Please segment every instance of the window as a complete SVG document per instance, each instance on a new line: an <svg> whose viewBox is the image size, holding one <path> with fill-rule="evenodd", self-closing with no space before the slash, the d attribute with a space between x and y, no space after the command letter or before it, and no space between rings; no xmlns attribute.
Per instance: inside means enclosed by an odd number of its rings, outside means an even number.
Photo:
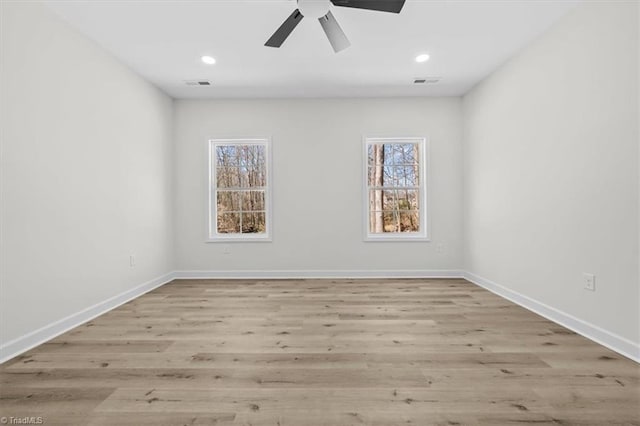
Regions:
<svg viewBox="0 0 640 426"><path fill-rule="evenodd" d="M365 199L366 228L365 239L370 241L381 240L425 240L429 237L427 232L426 189L426 138L365 138L365 186L366 190Z"/></svg>
<svg viewBox="0 0 640 426"><path fill-rule="evenodd" d="M209 140L209 212L208 241L270 241L270 164L269 141L265 139L238 139L236 140Z"/></svg>

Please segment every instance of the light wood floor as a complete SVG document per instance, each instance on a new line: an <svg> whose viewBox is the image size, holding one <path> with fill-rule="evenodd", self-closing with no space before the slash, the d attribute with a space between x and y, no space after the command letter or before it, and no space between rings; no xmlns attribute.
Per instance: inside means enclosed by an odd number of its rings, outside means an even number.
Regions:
<svg viewBox="0 0 640 426"><path fill-rule="evenodd" d="M263 425L300 426L317 425L640 425L640 365L463 280L317 280L227 281L198 280L173 282L42 345L0 367L0 416L42 416L45 425L161 426L166 425Z"/></svg>

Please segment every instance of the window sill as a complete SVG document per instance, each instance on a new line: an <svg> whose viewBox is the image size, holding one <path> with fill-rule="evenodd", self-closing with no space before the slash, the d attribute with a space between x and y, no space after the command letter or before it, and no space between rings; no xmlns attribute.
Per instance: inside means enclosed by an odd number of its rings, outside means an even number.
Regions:
<svg viewBox="0 0 640 426"><path fill-rule="evenodd" d="M223 237L209 238L205 240L205 243L243 243L266 242L272 242L272 238L269 236L265 237Z"/></svg>
<svg viewBox="0 0 640 426"><path fill-rule="evenodd" d="M423 235L384 235L376 236L368 235L364 238L364 242L429 242L431 241L430 237Z"/></svg>

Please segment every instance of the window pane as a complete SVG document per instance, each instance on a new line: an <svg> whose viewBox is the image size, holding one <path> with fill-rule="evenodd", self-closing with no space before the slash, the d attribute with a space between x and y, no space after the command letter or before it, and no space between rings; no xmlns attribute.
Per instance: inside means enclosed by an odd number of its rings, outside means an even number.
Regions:
<svg viewBox="0 0 640 426"><path fill-rule="evenodd" d="M238 167L218 167L216 171L217 183L217 187L219 188L240 187L240 180L239 171Z"/></svg>
<svg viewBox="0 0 640 426"><path fill-rule="evenodd" d="M252 161L248 163L240 168L242 177L241 180L243 187L262 187L266 186L266 170L265 165L263 160L257 161Z"/></svg>
<svg viewBox="0 0 640 426"><path fill-rule="evenodd" d="M240 210L240 193L236 191L217 191L217 209L219 213L227 212L232 211L236 211Z"/></svg>
<svg viewBox="0 0 640 426"><path fill-rule="evenodd" d="M381 209L386 210L393 210L397 208L398 202L398 196L397 191L393 190L385 190L384 193L383 208Z"/></svg>
<svg viewBox="0 0 640 426"><path fill-rule="evenodd" d="M398 167L395 166L391 167L389 173L391 177L390 180L389 186L397 187L401 185L402 175L402 167Z"/></svg>
<svg viewBox="0 0 640 426"><path fill-rule="evenodd" d="M399 214L394 211L383 211L384 223L384 232L399 232Z"/></svg>
<svg viewBox="0 0 640 426"><path fill-rule="evenodd" d="M417 166L406 166L401 168L401 174L403 178L402 182L402 186L419 186L419 170Z"/></svg>
<svg viewBox="0 0 640 426"><path fill-rule="evenodd" d="M265 146L261 145L252 145L249 153L249 157L250 163L254 165L257 168L264 167L265 158L266 158Z"/></svg>
<svg viewBox="0 0 640 426"><path fill-rule="evenodd" d="M247 145L237 145L238 153L238 165L241 166L246 166L248 162L248 156L247 152L249 148Z"/></svg>
<svg viewBox="0 0 640 426"><path fill-rule="evenodd" d="M377 165L384 164L385 154L384 144L375 143L369 145L370 158L371 158L370 165Z"/></svg>
<svg viewBox="0 0 640 426"><path fill-rule="evenodd" d="M368 173L368 185L375 187L381 187L385 185L384 175L385 171L385 167L381 165L377 165L379 166L374 166L369 168Z"/></svg>
<svg viewBox="0 0 640 426"><path fill-rule="evenodd" d="M264 191L243 191L241 195L242 197L242 211L258 211L265 210L265 195Z"/></svg>
<svg viewBox="0 0 640 426"><path fill-rule="evenodd" d="M400 232L419 232L419 212L416 210L409 211L401 211L399 218L400 228Z"/></svg>
<svg viewBox="0 0 640 426"><path fill-rule="evenodd" d="M386 194L389 191L377 190L369 190L369 211L379 210L383 210L384 209Z"/></svg>
<svg viewBox="0 0 640 426"><path fill-rule="evenodd" d="M390 161L387 163L391 165L396 165L401 164L402 156L402 149L400 144L393 142L395 143L392 143L386 144L390 147L389 152L390 152L389 157Z"/></svg>
<svg viewBox="0 0 640 426"><path fill-rule="evenodd" d="M245 188L249 187L250 181L251 180L250 175L250 168L246 166L239 166L238 169L239 183L239 187L244 188Z"/></svg>
<svg viewBox="0 0 640 426"><path fill-rule="evenodd" d="M229 166L238 166L237 150L235 145L218 145L215 151L216 161L216 165L220 167Z"/></svg>
<svg viewBox="0 0 640 426"><path fill-rule="evenodd" d="M218 213L217 224L217 229L218 233L240 233L240 215L237 213Z"/></svg>
<svg viewBox="0 0 640 426"><path fill-rule="evenodd" d="M266 228L265 225L265 212L253 212L251 213L242 213L242 233L264 233Z"/></svg>
<svg viewBox="0 0 640 426"><path fill-rule="evenodd" d="M395 176L395 182L396 186L401 187L414 186L414 181L415 183L413 168L411 167L400 166L396 166L394 170Z"/></svg>
<svg viewBox="0 0 640 426"><path fill-rule="evenodd" d="M367 165L370 167L375 164L374 155L374 149L373 144L368 144L367 147Z"/></svg>
<svg viewBox="0 0 640 426"><path fill-rule="evenodd" d="M395 210L408 210L409 208L409 203L407 200L407 191L405 190L398 190L397 192L396 190L397 201L395 206L394 207Z"/></svg>
<svg viewBox="0 0 640 426"><path fill-rule="evenodd" d="M419 208L419 191L417 190L407 190L405 196L405 201L407 206L408 206L407 210L418 210Z"/></svg>
<svg viewBox="0 0 640 426"><path fill-rule="evenodd" d="M389 166L385 165L383 168L383 186L387 186L391 187L396 186L395 183L395 171L393 166Z"/></svg>
<svg viewBox="0 0 640 426"><path fill-rule="evenodd" d="M390 143L384 143L386 144L381 144L383 148L383 159L382 163L386 165L392 165L393 163L393 148L394 144Z"/></svg>
<svg viewBox="0 0 640 426"><path fill-rule="evenodd" d="M259 168L263 168L265 163L266 153L265 146L261 145L238 145L239 156L238 165L248 167L254 169Z"/></svg>
<svg viewBox="0 0 640 426"><path fill-rule="evenodd" d="M419 156L419 144L403 144L403 164L410 165L417 164Z"/></svg>

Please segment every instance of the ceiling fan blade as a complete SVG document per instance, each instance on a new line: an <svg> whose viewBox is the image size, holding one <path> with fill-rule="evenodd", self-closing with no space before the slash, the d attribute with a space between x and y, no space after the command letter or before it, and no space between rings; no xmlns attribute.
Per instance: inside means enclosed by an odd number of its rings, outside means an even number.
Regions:
<svg viewBox="0 0 640 426"><path fill-rule="evenodd" d="M405 0L331 0L331 3L336 6L356 8L395 13L398 13L402 10Z"/></svg>
<svg viewBox="0 0 640 426"><path fill-rule="evenodd" d="M275 32L269 39L265 44L265 46L274 47L279 48L288 37L295 28L301 21L304 17L300 11L297 8L284 22Z"/></svg>
<svg viewBox="0 0 640 426"><path fill-rule="evenodd" d="M337 53L345 49L350 46L350 43L346 36L330 11L325 16L318 18L318 19L334 50Z"/></svg>

